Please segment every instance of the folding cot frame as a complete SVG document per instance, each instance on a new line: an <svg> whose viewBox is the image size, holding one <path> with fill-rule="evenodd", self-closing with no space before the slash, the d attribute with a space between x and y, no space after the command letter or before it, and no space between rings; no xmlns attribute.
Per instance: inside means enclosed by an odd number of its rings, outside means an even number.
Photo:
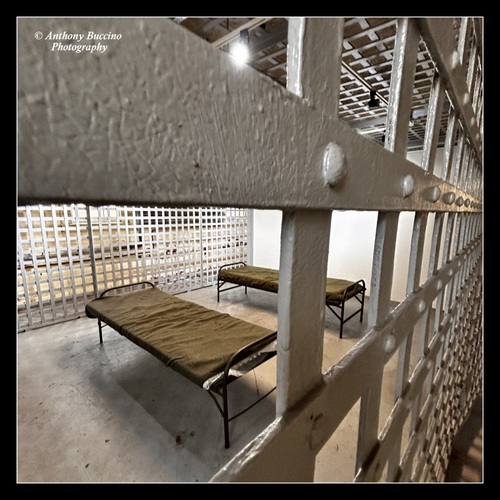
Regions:
<svg viewBox="0 0 500 500"><path fill-rule="evenodd" d="M360 322L363 322L363 314L366 288L364 280L359 280L351 283L342 290L341 295L338 299L332 300L326 298L325 302L326 306L340 321L340 327L339 338L343 338L343 327L346 322L358 314L360 315ZM222 270L244 266L252 267L243 262L237 262L228 264L221 266L218 271L217 284L217 302L220 302L220 293L226 291L243 286L246 294L248 287L262 290L274 293L278 292L278 286L272 286L264 280L250 284L245 280L241 280L236 276L226 277L225 279L220 277ZM347 317L345 317L345 303L353 297L359 302L360 307ZM233 285L223 287L229 282ZM274 271L274 270L266 268L266 271ZM336 307L340 312L335 311Z"/></svg>
<svg viewBox="0 0 500 500"><path fill-rule="evenodd" d="M235 352L227 361L222 372L210 382L206 381L202 386L214 401L223 419L225 448L230 448L229 429L229 423L252 408L275 390L276 386L271 389L248 406L234 415L229 416L228 385L250 371L277 355L276 349L266 349L277 339L277 332L273 332L246 345ZM120 334L125 336L122 330L109 324L116 322L97 312L90 306L97 298L87 304L86 309L87 316L91 318L97 318L100 344L103 344L102 326L109 326ZM147 280L136 283L108 288L97 297L102 299L106 294L139 285L149 286L155 288L154 284ZM156 354L132 338L126 337L134 343L154 355ZM219 317L228 316L215 311L211 311ZM186 303L187 308L191 304L202 307L179 298ZM166 364L163 358L156 355L158 359ZM242 324L242 320L231 318ZM208 330L211 324L206 324ZM177 371L172 366L166 365ZM217 398L221 398L222 404ZM199 356L199 350L196 355Z"/></svg>

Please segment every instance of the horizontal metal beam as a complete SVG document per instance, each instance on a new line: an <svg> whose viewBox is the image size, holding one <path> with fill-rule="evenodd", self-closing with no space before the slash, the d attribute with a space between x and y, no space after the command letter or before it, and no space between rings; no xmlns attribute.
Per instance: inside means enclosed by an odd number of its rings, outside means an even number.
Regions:
<svg viewBox="0 0 500 500"><path fill-rule="evenodd" d="M229 56L168 19L148 18L19 18L18 23L18 199L23 204L45 202L81 202L91 204L138 204L168 206L204 205L286 209L291 208L369 210L477 211L482 207L480 201L362 136L344 123L326 114L249 67L237 68ZM49 39L63 34L83 36L82 41ZM106 34L109 39L88 39L94 33ZM344 174L332 184L335 168ZM77 51L83 47L96 47L95 52Z"/></svg>
<svg viewBox="0 0 500 500"><path fill-rule="evenodd" d="M245 29L252 30L272 19L273 18L254 18L249 21L236 29L230 32L226 35L215 41L212 45L215 47L220 47L229 43L234 40L238 38L241 31Z"/></svg>

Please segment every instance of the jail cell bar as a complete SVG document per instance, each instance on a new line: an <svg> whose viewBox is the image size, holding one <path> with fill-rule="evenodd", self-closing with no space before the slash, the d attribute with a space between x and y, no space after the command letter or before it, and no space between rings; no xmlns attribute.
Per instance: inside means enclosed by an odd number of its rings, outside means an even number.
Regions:
<svg viewBox="0 0 500 500"><path fill-rule="evenodd" d="M207 204L283 210L281 261L288 279L280 282L278 347L278 412L275 421L222 468L211 481L313 481L315 457L355 404L361 403L354 481L443 481L451 439L481 388L481 317L482 103L480 51L469 34L470 20L463 20L457 40L452 19L399 18L389 98L388 127L385 148L360 135L337 118L336 109L324 104L337 102L342 49L336 34L342 27L342 19L296 19L289 24L288 59L297 70L286 91L249 69L237 70L223 53L174 24L152 19L140 25L133 19L114 19L112 29L128 35L127 53L114 51L114 64L105 65L93 58L55 60L31 41L35 29L56 29L53 19L42 25L23 21L21 51L27 64L20 65L20 86L27 88L20 103L20 169L19 192L23 199L48 199L62 192L69 200L108 200L120 196L160 205ZM313 246L308 225L313 217L320 231L328 227L326 213L331 210L367 210L379 212L371 288L368 329L362 340L338 363L320 375L318 359L321 318L304 327L309 343L301 343L293 320L300 319L292 287L304 284L303 269L320 276L325 262L324 245ZM31 101L41 99L40 107L61 106L58 116L73 116L74 96L82 95L79 74L83 71L97 82L103 81L101 101L113 100L126 79L130 85L130 100L115 107L101 106L110 115L89 132L84 126L76 134L95 153L91 161L73 153L59 121L48 132L29 120ZM437 67L423 165L417 166L406 158L407 133L413 92L412 71L416 44L423 39ZM147 182L128 154L109 164L109 150L99 147L109 136L108 123L124 118L122 131L130 130L154 107L158 121L166 126L176 125L175 134L167 135L170 146L158 151L151 136L132 145L146 158L155 157L147 165ZM393 310L388 303L398 219L402 211L415 212L406 298ZM436 122L441 106L443 86L451 107L447 130L444 173L433 174ZM393 408L385 421L379 418L381 386L386 363L395 356L399 357L398 378ZM422 272L421 242L428 229L441 253ZM43 183L43 172L56 170L66 160L76 168ZM79 109L83 122L93 120L93 105ZM53 86L46 74L59 73L65 85ZM70 20L66 27L82 31L84 21ZM320 297L321 282L313 286L312 297ZM167 57L158 47L177 47ZM311 299L312 312L320 309L318 300ZM192 126L177 126L188 115ZM136 75L145 75L140 85L133 85ZM42 96L29 89L33 87L46 89ZM120 116L125 104L134 111ZM203 168L194 169L202 153ZM144 43L153 32L156 43ZM115 136L111 148L124 142ZM54 132L62 135L61 141L53 141ZM299 362L310 354L311 364ZM188 91L180 82L191 82ZM36 56L41 63L29 64Z"/></svg>
<svg viewBox="0 0 500 500"><path fill-rule="evenodd" d="M248 259L247 209L231 208L190 207L181 209L115 206L90 207L82 205L39 206L18 207L18 331L55 323L80 316L84 310L85 303L107 288L145 280L153 281L159 288L174 294L213 284L216 279L218 266Z"/></svg>

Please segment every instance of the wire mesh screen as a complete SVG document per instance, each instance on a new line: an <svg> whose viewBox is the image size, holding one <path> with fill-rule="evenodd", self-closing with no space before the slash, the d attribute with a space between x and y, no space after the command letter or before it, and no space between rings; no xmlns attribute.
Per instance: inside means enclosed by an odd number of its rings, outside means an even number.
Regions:
<svg viewBox="0 0 500 500"><path fill-rule="evenodd" d="M24 330L77 317L83 313L85 303L107 288L146 280L154 282L160 289L173 294L212 285L216 279L218 267L223 264L247 259L248 237L247 210L236 208L170 208L113 206L91 207L81 205L39 206L18 207L17 297L18 331Z"/></svg>

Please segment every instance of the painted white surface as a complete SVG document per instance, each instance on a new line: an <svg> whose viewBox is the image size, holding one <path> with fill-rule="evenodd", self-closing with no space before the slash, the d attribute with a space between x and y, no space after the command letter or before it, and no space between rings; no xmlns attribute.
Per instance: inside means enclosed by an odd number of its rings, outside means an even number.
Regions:
<svg viewBox="0 0 500 500"><path fill-rule="evenodd" d="M117 204L150 204L164 206L228 206L266 209L415 210L475 211L481 203L466 192L425 172L404 158L394 156L380 145L364 137L334 116L333 86L327 84L338 69L334 56L320 39L331 41L331 29L310 29L311 44L304 45L317 67L300 97L248 67L236 68L232 57L167 19L121 18L24 18L19 20L18 197L21 204L82 202L90 205ZM49 40L35 38L34 34L51 32L84 33L97 30L123 35L99 55L52 51ZM323 176L323 160L326 148L333 140L345 156L345 176L340 183L330 186ZM468 201L469 206L449 205L438 199L428 200L427 192L437 190L441 193L452 192ZM404 196L403 181L409 174L414 178L416 189L412 196Z"/></svg>

